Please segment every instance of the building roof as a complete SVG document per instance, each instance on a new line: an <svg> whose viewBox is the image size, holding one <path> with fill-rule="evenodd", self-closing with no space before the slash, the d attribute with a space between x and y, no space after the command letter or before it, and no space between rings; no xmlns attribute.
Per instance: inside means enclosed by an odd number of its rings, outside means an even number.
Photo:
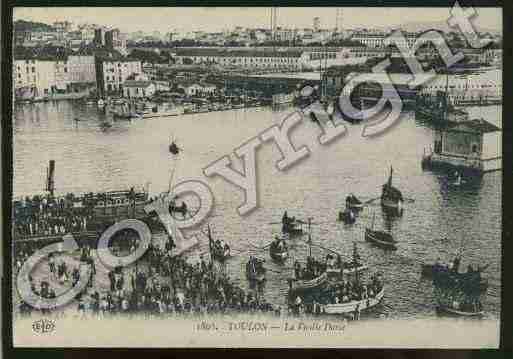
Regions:
<svg viewBox="0 0 513 359"><path fill-rule="evenodd" d="M180 48L175 51L177 56L200 56L223 57L300 57L304 51L302 50L270 51L271 50L235 50L212 48L194 48L182 49Z"/></svg>
<svg viewBox="0 0 513 359"><path fill-rule="evenodd" d="M125 80L125 81L123 84L124 87L137 88L146 88L153 83L151 81L137 80Z"/></svg>
<svg viewBox="0 0 513 359"><path fill-rule="evenodd" d="M447 129L451 131L466 132L481 133L479 134L485 133L501 131L501 129L493 124L481 118L482 119L476 119L465 121L451 125Z"/></svg>
<svg viewBox="0 0 513 359"><path fill-rule="evenodd" d="M214 84L201 82L187 81L185 82L183 82L177 85L177 87L186 88L194 86L195 87L207 88L210 87L218 87Z"/></svg>

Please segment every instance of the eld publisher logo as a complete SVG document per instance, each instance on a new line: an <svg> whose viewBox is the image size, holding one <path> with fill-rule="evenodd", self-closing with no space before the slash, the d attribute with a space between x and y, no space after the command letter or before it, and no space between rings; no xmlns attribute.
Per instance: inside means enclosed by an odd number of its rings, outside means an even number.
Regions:
<svg viewBox="0 0 513 359"><path fill-rule="evenodd" d="M41 319L37 321L36 321L32 324L32 328L35 333L42 334L47 334L53 332L55 328L55 324L54 321L46 319Z"/></svg>

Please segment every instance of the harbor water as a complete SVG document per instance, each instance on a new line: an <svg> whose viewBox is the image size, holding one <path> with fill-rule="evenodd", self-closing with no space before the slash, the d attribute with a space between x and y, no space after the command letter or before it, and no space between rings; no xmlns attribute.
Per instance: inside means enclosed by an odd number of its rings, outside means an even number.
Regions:
<svg viewBox="0 0 513 359"><path fill-rule="evenodd" d="M403 318L434 316L436 304L432 284L420 276L421 264L434 262L438 257L449 262L459 250L463 250L462 271L469 265L489 265L484 274L490 285L482 305L488 318L498 318L500 313L501 233L501 172L486 173L480 180L469 181L461 186L452 186L445 173L422 172L421 160L424 149L432 146L432 129L416 121L413 112L404 113L397 126L377 138L362 138L362 125L347 125L347 134L322 147L318 142L319 126L307 118L291 131L291 139L296 149L306 144L310 151L309 156L286 171L279 171L275 164L282 156L274 142L262 143L257 152L258 208L245 217L238 216L237 209L244 201L243 191L219 177L206 178L202 169L235 149L273 124L278 124L296 109L290 107L276 110L266 107L127 121L114 121L111 128L102 128L101 123L106 115L102 110L79 101L61 101L16 106L14 114L14 197L42 193L44 188L46 165L50 159L56 160L55 185L57 194L95 192L143 187L149 181L151 196L167 190L173 168L173 184L188 179L201 179L211 187L215 200L214 210L208 219L215 239L222 239L231 245L233 258L227 261L227 270L233 280L247 287L244 266L250 254L265 259L268 272L264 295L272 304L283 305L294 260L305 261L309 246L300 238L290 240L291 256L284 265L273 264L267 250L259 250L281 232L281 225L271 224L280 221L284 211L300 219L313 218L312 233L313 243L350 256L353 244L357 243L360 254L371 270L384 272L386 290L384 301L369 316ZM347 226L336 220L348 194L353 193L364 201L379 197L392 165L394 170L393 183L407 199L402 217L386 217L377 200L366 207L353 225ZM398 251L388 253L364 242L364 229L371 224L374 215L376 229L389 229L398 243ZM471 117L482 117L495 124L501 124L501 107L470 107ZM173 159L168 150L171 137L183 150L178 159ZM208 241L201 236L202 242L190 255L194 258L208 251ZM328 253L314 245L311 252L321 260ZM240 162L231 155L234 169L242 169Z"/></svg>

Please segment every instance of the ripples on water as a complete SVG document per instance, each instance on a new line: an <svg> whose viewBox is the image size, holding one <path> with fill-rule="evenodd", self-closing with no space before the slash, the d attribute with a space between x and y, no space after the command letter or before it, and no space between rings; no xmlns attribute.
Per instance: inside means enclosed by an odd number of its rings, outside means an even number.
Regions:
<svg viewBox="0 0 513 359"><path fill-rule="evenodd" d="M480 181L457 188L448 186L445 175L422 171L420 165L423 149L432 145L432 130L415 123L413 113L405 113L397 127L379 138L361 138L362 125L348 125L348 134L327 146L317 144L318 127L308 119L292 131L292 140L296 147L307 145L311 152L308 158L285 172L277 171L275 164L282 156L274 143L264 143L257 152L259 208L243 219L235 212L245 198L239 189L219 178L204 179L201 169L273 124L277 124L294 109L290 108L274 112L267 108L229 111L132 121L115 121L112 128L103 131L99 125L105 116L102 111L79 102L62 101L20 106L15 109L14 132L14 196L43 192L45 167L50 159L56 160L56 189L57 193L100 191L142 186L151 181L150 192L157 193L167 189L172 163L168 151L169 138L173 135L184 150L177 165L174 182L191 178L202 178L211 186L215 199L215 208L209 220L213 227L215 237L227 241L238 255L227 263L230 276L245 287L244 265L250 253L265 258L269 271L265 294L272 303L285 304L286 279L292 275L291 265L295 259L304 260L308 250L307 245L299 239L293 240L291 256L283 268L271 262L267 251L257 251L249 243L259 247L267 244L281 228L268 223L280 221L283 211L300 218L313 217L318 224L312 230L314 242L331 249L350 255L353 242L358 242L361 257L369 263L371 269L383 271L387 284L386 300L376 311L395 317L434 316L435 305L431 283L420 279L420 263L436 261L437 256L449 261L463 245L464 251L462 266L491 263L485 274L490 282L489 293L483 303L489 316L498 317L500 310L501 207L501 172L487 173ZM413 203L406 203L403 217L390 220L384 217L377 201L362 212L356 224L348 227L336 220L346 195L351 192L365 200L378 197L392 164L394 168L394 183ZM390 228L399 243L397 252L388 253L364 243L363 228L370 223L375 212L377 228ZM471 108L472 116L500 122L500 107ZM313 246L313 254L323 258L326 253ZM208 252L208 242L203 242L197 252ZM445 244L439 241L443 237L449 238Z"/></svg>

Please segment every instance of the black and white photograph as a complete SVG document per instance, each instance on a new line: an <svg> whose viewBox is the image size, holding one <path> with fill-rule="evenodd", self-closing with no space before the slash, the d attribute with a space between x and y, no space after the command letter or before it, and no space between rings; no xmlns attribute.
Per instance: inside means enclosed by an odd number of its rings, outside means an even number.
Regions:
<svg viewBox="0 0 513 359"><path fill-rule="evenodd" d="M12 293L12 335L14 347L49 347L422 348L498 348L500 342L502 267L502 128L503 8L473 7L464 2L450 1L441 7L14 7L12 29L12 160L11 239Z"/></svg>

